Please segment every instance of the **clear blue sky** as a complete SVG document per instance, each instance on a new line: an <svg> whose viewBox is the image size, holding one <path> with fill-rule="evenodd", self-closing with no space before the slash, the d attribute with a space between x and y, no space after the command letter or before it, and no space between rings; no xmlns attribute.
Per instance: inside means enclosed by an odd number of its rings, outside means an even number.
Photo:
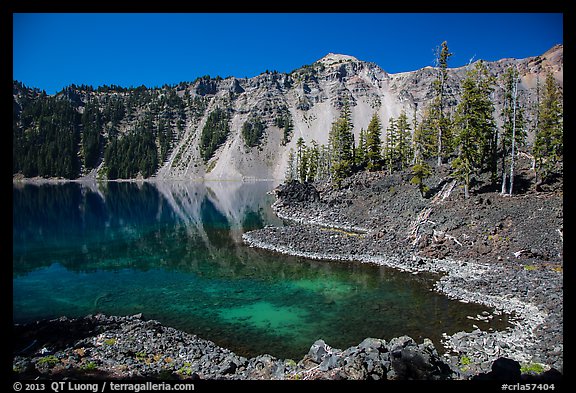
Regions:
<svg viewBox="0 0 576 393"><path fill-rule="evenodd" d="M13 78L52 94L71 84L138 86L142 84L151 87L193 80L201 75L251 77L267 70L289 72L305 64L310 64L330 52L352 55L362 60L375 62L389 73L415 70L433 64L434 48L446 40L453 55L448 67L460 67L472 59L496 60L506 57L520 58L542 54L555 44L563 43L563 14L524 13L414 14L361 14L357 13L267 14L193 14L95 14L53 14L13 14Z"/></svg>

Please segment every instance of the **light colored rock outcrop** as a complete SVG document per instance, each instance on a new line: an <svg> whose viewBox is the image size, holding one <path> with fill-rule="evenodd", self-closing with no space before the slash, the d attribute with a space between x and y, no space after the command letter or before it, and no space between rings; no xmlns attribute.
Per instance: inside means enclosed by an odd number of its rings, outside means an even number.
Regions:
<svg viewBox="0 0 576 393"><path fill-rule="evenodd" d="M408 72L388 74L376 64L361 61L352 56L330 53L318 61L287 74L268 72L249 79L229 78L213 82L210 92L204 95L210 102L203 118L197 123L189 122L183 135L172 150L171 157L158 171L157 178L203 178L215 180L244 179L284 179L290 149L296 150L296 142L300 136L309 144L312 140L327 145L330 126L339 116L346 99L350 105L356 139L361 129L366 129L373 113L378 113L385 129L391 117L398 117L403 110L412 121L415 109L417 120L421 119L425 107L432 94L431 84L436 75L436 70L430 67ZM543 84L546 72L551 71L559 83L563 84L563 45L556 45L543 55L524 59L505 59L487 63L491 73L497 76L502 75L507 66L516 64L521 72L520 100L525 104L528 120L534 116L537 78ZM199 156L198 139L207 116L215 106L231 108L230 136L206 165ZM249 148L245 146L241 133L242 125L250 115L258 115L265 121L267 128L260 147ZM456 106L460 93L460 82L465 76L467 67L449 69L448 93L450 106ZM293 135L289 143L282 145L283 131L273 123L282 109L288 109L293 121ZM499 119L502 94L500 81L495 93L496 118ZM198 95L198 83L186 86L192 96ZM174 158L180 152L180 162L186 162L185 168L174 166ZM534 137L529 131L529 142Z"/></svg>

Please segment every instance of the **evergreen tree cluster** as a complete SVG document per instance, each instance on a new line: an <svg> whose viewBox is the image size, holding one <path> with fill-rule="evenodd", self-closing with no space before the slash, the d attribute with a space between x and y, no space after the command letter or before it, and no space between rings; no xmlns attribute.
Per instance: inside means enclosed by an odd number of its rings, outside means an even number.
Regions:
<svg viewBox="0 0 576 393"><path fill-rule="evenodd" d="M89 102L84 108L84 112L81 117L82 129L82 150L84 154L83 160L85 168L92 169L96 167L101 153L103 139L101 134L102 124L102 116L96 102Z"/></svg>
<svg viewBox="0 0 576 393"><path fill-rule="evenodd" d="M514 159L518 149L524 147L527 135L525 127L524 114L523 108L518 105L518 95L519 73L517 69L510 67L502 77L502 81L504 85L504 105L501 112L503 123L500 139L500 151L502 155L501 164L501 173L502 177L501 194L513 193L514 165Z"/></svg>
<svg viewBox="0 0 576 393"><path fill-rule="evenodd" d="M160 164L167 160L177 138L182 135L187 121L196 122L203 116L208 101L202 97L191 98L187 91L181 97L174 88L167 85L160 88L150 89L144 86L133 88L123 88L116 86L102 86L95 90L90 86L68 86L52 97L36 89L29 88L20 82L13 81L13 174L20 173L27 177L62 177L72 179L98 167L100 175L105 175L112 179L119 178L130 178L140 175L146 177L153 176Z"/></svg>
<svg viewBox="0 0 576 393"><path fill-rule="evenodd" d="M154 174L158 166L158 158L156 145L153 133L149 130L140 129L132 132L121 138L113 139L109 145L105 153L105 160L107 164L107 177L110 179L123 179L134 178L139 175L145 178L149 177Z"/></svg>
<svg viewBox="0 0 576 393"><path fill-rule="evenodd" d="M35 99L30 100L19 114L15 113L15 122L13 130L13 173L21 173L27 177L55 177L74 178L79 175L81 165L78 156L80 137L80 116L69 101L42 95Z"/></svg>
<svg viewBox="0 0 576 393"><path fill-rule="evenodd" d="M493 93L497 87L497 79L488 72L486 65L481 60L473 65L469 65L465 78L461 83L461 97L453 117L448 113L442 114L442 92L437 79L433 85L436 96L425 110L423 119L415 130L412 143L413 151L413 183L420 185L431 169L425 160L437 157L437 167L447 160L452 168L452 175L462 182L465 196L469 197L473 178L483 173L489 173L492 185L496 188L500 177L502 194L512 194L515 168L515 160L520 148L526 149L527 128L524 113L524 108L519 105L519 71L511 65L502 76L500 81L503 92L504 101L500 115L503 123L499 130L496 124L494 113ZM535 142L532 148L535 163L534 168L539 178L536 188L560 170L563 153L563 137L561 92L552 75L548 73L545 91L537 108L538 116L535 127ZM546 102L551 109L545 117L552 120L552 125L541 123L539 119L546 110ZM538 92L538 100L542 95Z"/></svg>
<svg viewBox="0 0 576 393"><path fill-rule="evenodd" d="M495 169L497 129L493 115L494 105L490 98L492 92L494 88L494 78L490 76L483 62L478 62L474 68L468 71L466 79L462 83L463 94L458 106L454 124L457 131L455 140L457 147L458 157L452 161L455 176L463 181L465 194L468 198L471 180L471 176L485 169L491 170L493 174Z"/></svg>
<svg viewBox="0 0 576 393"><path fill-rule="evenodd" d="M292 137L293 125L292 117L288 109L289 108L284 107L277 116L275 120L275 125L279 128L283 130L282 146L284 146L289 143Z"/></svg>
<svg viewBox="0 0 576 393"><path fill-rule="evenodd" d="M221 144L224 143L229 133L229 121L228 116L225 110L220 108L217 108L209 114L206 123L201 132L200 141L200 153L205 162L208 162L214 153Z"/></svg>
<svg viewBox="0 0 576 393"><path fill-rule="evenodd" d="M259 117L252 117L247 120L243 125L241 131L242 136L244 140L246 146L251 148L259 145L262 137L266 129L264 124Z"/></svg>
<svg viewBox="0 0 576 393"><path fill-rule="evenodd" d="M157 132L158 138L158 142L160 150L159 156L160 162L166 161L172 145L172 140L174 136L174 132L168 121L165 119L160 119L158 123L158 128Z"/></svg>
<svg viewBox="0 0 576 393"><path fill-rule="evenodd" d="M468 66L466 76L460 85L461 95L454 113L448 111L446 102L450 98L447 89L449 49L444 41L437 51L437 76L431 84L433 97L424 110L422 120L416 124L416 113L411 123L404 111L398 118L390 117L384 133L378 114L374 114L366 130L360 130L357 147L352 132L353 126L349 106L345 103L340 117L333 123L329 133L329 146L318 146L314 140L313 148L308 149L302 136L297 142L297 152L291 151L286 180L312 181L329 178L336 187L340 187L342 180L354 173L363 170L376 171L385 170L390 174L397 170L411 169L412 175L410 182L416 186L423 197L429 192L424 180L432 174L431 160L435 160L437 168L449 163L451 175L462 183L465 197L469 197L473 179L484 173L489 173L492 186L496 188L500 178L502 193L512 194L515 166L515 160L520 148L525 149L527 133L524 109L519 104L518 95L519 71L511 65L502 76L500 82L504 98L504 104L501 111L502 127L496 125L493 97L498 81L489 72L484 62L480 61ZM534 157L534 167L537 177L536 188L562 170L563 148L563 121L562 94L552 75L548 73L543 94L538 93L538 100L535 140L532 150Z"/></svg>
<svg viewBox="0 0 576 393"><path fill-rule="evenodd" d="M561 172L561 168L563 157L563 112L562 95L552 75L548 73L545 83L545 90L538 109L538 115L536 136L534 144L534 149L535 165L538 177L537 182L537 188L556 173Z"/></svg>
<svg viewBox="0 0 576 393"><path fill-rule="evenodd" d="M406 114L404 110L396 120L392 116L389 120L389 126L387 129L387 136L384 151L384 157L389 174L398 169L404 170L408 165L411 160L412 151L411 140L411 128Z"/></svg>

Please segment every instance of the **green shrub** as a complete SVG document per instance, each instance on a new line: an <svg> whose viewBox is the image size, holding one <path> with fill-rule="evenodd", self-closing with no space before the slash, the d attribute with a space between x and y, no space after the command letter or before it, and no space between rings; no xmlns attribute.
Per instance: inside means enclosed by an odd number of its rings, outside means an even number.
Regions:
<svg viewBox="0 0 576 393"><path fill-rule="evenodd" d="M92 361L89 362L85 364L80 368L84 371L92 371L96 369L97 367L96 363Z"/></svg>
<svg viewBox="0 0 576 393"><path fill-rule="evenodd" d="M524 374L529 374L527 373L534 374L540 374L544 372L545 370L543 365L538 363L529 363L531 364L526 364L522 366L521 367L521 373Z"/></svg>
<svg viewBox="0 0 576 393"><path fill-rule="evenodd" d="M462 356L460 359L460 370L464 372L469 370L470 369L469 365L472 363L471 359L467 356Z"/></svg>
<svg viewBox="0 0 576 393"><path fill-rule="evenodd" d="M55 356L53 355L49 355L39 359L38 364L46 364L50 366L53 366L59 363L59 359Z"/></svg>
<svg viewBox="0 0 576 393"><path fill-rule="evenodd" d="M186 375L188 376L192 375L193 371L192 373L191 363L189 362L185 362L183 366L175 372L180 375Z"/></svg>

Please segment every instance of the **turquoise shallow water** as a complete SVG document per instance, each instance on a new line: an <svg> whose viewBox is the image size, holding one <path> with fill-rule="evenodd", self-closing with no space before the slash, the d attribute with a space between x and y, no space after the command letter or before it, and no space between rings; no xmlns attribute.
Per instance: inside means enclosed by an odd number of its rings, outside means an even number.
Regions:
<svg viewBox="0 0 576 393"><path fill-rule="evenodd" d="M281 358L301 359L315 340L321 338L334 347L344 348L357 344L367 337L389 338L406 334L419 341L428 336L439 346L442 332L450 334L460 330L472 331L474 322L484 329L503 329L507 320L495 320L489 324L465 318L487 309L483 306L456 302L431 291L432 277L415 276L390 269L366 264L325 262L282 256L244 246L241 239L242 232L270 225L282 225L269 208L271 183L131 183L127 182L88 187L79 184L14 186L13 191L13 318L16 323L62 316L76 317L99 312L118 315L142 313L144 317L193 333L246 356L268 353Z"/></svg>

